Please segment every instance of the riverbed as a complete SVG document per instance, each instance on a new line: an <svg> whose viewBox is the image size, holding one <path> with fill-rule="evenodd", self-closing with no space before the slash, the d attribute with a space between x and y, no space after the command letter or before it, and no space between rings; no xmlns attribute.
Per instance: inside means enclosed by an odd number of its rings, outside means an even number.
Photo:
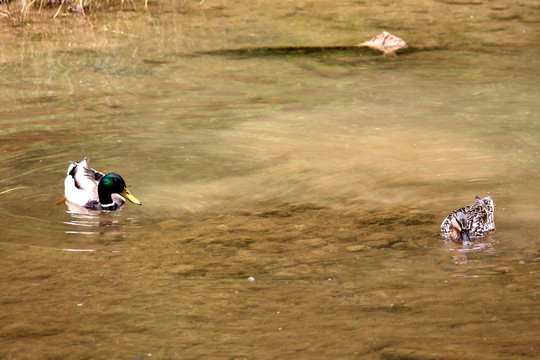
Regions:
<svg viewBox="0 0 540 360"><path fill-rule="evenodd" d="M539 357L540 299L539 191L540 161L540 52L538 48L539 7L535 1L347 1L204 1L161 1L133 10L53 17L55 11L32 17L22 27L0 22L0 286L0 358L5 359L222 359L330 359L530 359ZM70 160L79 161L86 157L98 171L120 173L143 206L127 203L119 212L97 213L54 204L63 197L63 183ZM496 231L468 246L442 241L437 232L447 213L473 202L476 195L494 198ZM351 47L387 30L408 42L409 49L392 56Z"/></svg>

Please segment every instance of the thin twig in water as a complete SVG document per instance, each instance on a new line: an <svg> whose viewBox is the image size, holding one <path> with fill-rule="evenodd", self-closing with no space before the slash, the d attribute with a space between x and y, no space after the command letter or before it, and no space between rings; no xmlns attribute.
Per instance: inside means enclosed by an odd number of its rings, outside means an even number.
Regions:
<svg viewBox="0 0 540 360"><path fill-rule="evenodd" d="M0 192L0 195L2 195L18 189L26 187L24 186L19 186L14 188L13 188L5 190L5 191Z"/></svg>
<svg viewBox="0 0 540 360"><path fill-rule="evenodd" d="M79 2L80 10L83 16L85 16L85 13L83 4L83 0L80 0Z"/></svg>
<svg viewBox="0 0 540 360"><path fill-rule="evenodd" d="M53 17L53 19L57 19L56 18L60 12L64 3L64 2L63 0L60 4L60 5L57 11Z"/></svg>

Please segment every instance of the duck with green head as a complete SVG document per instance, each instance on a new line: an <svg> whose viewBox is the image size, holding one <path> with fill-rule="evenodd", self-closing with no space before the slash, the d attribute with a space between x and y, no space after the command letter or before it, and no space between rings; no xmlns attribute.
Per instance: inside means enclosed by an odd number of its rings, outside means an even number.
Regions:
<svg viewBox="0 0 540 360"><path fill-rule="evenodd" d="M113 173L105 174L93 169L88 166L88 158L85 157L82 161L78 163L72 161L68 169L64 184L65 184L65 199L69 202L89 209L107 211L112 211L117 210L124 204L126 199L135 204L142 205L140 201L134 196L130 192L126 185L124 180L120 175Z"/></svg>

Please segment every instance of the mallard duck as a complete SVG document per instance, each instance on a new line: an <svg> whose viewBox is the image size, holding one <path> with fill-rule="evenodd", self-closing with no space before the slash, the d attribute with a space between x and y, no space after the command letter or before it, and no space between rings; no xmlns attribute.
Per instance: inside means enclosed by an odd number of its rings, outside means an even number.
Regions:
<svg viewBox="0 0 540 360"><path fill-rule="evenodd" d="M471 245L471 239L483 237L488 233L495 230L494 217L494 203L490 196L480 199L477 194L474 203L454 211L445 218L440 227L440 235L445 238L455 241L461 242L465 245Z"/></svg>
<svg viewBox="0 0 540 360"><path fill-rule="evenodd" d="M126 199L135 204L142 205L140 201L129 192L124 180L120 175L113 173L105 174L93 169L88 166L88 158L85 157L82 161L78 163L72 161L67 171L67 175L65 179L65 199L70 202L89 209L111 211L119 209L124 204Z"/></svg>

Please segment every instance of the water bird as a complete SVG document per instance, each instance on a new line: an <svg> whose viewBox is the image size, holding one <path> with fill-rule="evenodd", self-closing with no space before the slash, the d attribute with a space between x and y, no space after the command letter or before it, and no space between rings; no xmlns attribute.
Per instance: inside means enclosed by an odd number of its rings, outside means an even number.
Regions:
<svg viewBox="0 0 540 360"><path fill-rule="evenodd" d="M126 199L135 204L143 205L138 199L130 193L123 178L119 175L115 173L111 173L105 174L89 167L87 156L80 162L71 161L67 171L67 175L64 182L65 188L65 199L72 203L86 208L95 210L112 211L117 210L124 204Z"/></svg>
<svg viewBox="0 0 540 360"><path fill-rule="evenodd" d="M440 235L447 239L460 242L467 246L471 244L471 239L481 238L490 232L495 230L494 217L494 204L492 198L488 196L481 199L476 194L475 202L462 208L456 210L449 214L443 221L440 228Z"/></svg>

